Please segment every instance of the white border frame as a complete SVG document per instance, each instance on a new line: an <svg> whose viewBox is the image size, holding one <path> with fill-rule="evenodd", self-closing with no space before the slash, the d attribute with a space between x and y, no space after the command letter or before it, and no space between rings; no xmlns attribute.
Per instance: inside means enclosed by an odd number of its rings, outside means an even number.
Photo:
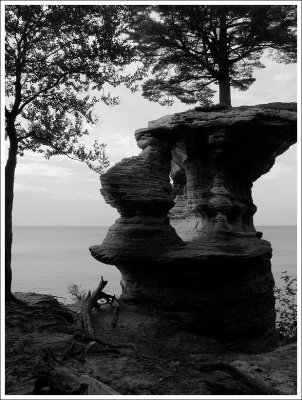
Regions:
<svg viewBox="0 0 302 400"><path fill-rule="evenodd" d="M298 78L297 83L298 89L297 96L298 118L298 159L297 166L298 170L297 183L298 194L297 203L297 244L298 252L297 267L298 289L297 295L298 305L298 371L298 380L297 395L265 396L194 396L196 395L186 396L181 395L173 396L168 395L162 396L140 395L135 396L131 395L113 396L83 396L84 399L174 399L274 399L295 399L299 400L302 398L301 389L301 348L301 267L301 233L301 104L301 11L301 1L265 1L260 0L256 1L244 1L240 0L234 1L201 1L197 0L155 1L141 1L137 0L127 1L101 1L97 0L93 1L46 1L39 0L17 1L1 1L1 39L5 36L4 10L6 5L23 3L27 5L42 4L50 5L61 4L70 4L77 5L84 4L121 5L174 4L181 4L185 5L194 4L228 5L241 3L245 5L255 5L260 4L280 5L284 4L291 5L297 5L298 11L298 50ZM4 132L5 118L4 107L5 101L4 78L5 74L4 55L5 53L4 40L1 40L1 131ZM4 296L4 251L1 251L1 346L4 339L4 325L5 321L4 308L5 303ZM4 171L5 149L3 135L1 135L1 220L4 221ZM4 375L5 367L3 350L1 353L1 399L12 399L17 400L24 399L28 399L32 400L34 396L19 396L5 395L4 390L4 385L5 379ZM36 395L33 400L43 399L80 399L80 396L40 396ZM4 223L1 223L1 249L4 249Z"/></svg>

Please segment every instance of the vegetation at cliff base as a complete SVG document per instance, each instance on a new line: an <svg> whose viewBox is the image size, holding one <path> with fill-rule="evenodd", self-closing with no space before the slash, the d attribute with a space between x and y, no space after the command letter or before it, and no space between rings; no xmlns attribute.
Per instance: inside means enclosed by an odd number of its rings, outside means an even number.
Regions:
<svg viewBox="0 0 302 400"><path fill-rule="evenodd" d="M275 287L274 291L276 300L276 312L277 316L276 323L276 330L279 340L284 344L295 342L297 339L297 278L290 275L289 276L287 271L283 271L282 274L281 279L283 282L283 286L279 287Z"/></svg>
<svg viewBox="0 0 302 400"><path fill-rule="evenodd" d="M67 288L68 292L70 295L72 300L77 303L82 303L86 296L87 296L87 292L83 289L82 289L81 285L76 284L71 282L71 283L68 284Z"/></svg>

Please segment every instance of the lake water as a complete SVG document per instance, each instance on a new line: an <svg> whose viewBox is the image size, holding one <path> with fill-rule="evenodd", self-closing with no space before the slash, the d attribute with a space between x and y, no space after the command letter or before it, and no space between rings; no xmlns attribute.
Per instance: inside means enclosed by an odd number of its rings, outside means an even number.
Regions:
<svg viewBox="0 0 302 400"><path fill-rule="evenodd" d="M85 290L95 290L102 276L108 281L106 288L107 293L119 295L121 292L119 271L113 266L102 264L90 256L89 247L96 244L101 244L106 235L108 227L82 227L17 226L14 229L12 266L13 272L13 291L27 291L39 293L51 294L65 298L67 302L71 301L67 288L68 284L73 283L80 285ZM258 226L257 230L263 232L263 238L271 242L273 249L272 268L276 283L280 284L281 272L286 270L291 275L297 275L297 226Z"/></svg>

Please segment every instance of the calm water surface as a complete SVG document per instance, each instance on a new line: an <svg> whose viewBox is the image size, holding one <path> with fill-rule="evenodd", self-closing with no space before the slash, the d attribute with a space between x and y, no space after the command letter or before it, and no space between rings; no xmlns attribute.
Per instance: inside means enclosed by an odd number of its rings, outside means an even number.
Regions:
<svg viewBox="0 0 302 400"><path fill-rule="evenodd" d="M84 290L95 290L102 276L108 281L106 288L107 293L119 295L121 293L120 282L121 277L119 271L113 266L102 264L90 256L89 247L96 244L101 244L106 235L108 227L52 227L48 226L44 227L16 226L14 229L12 266L13 270L13 291L28 291L51 294L64 297L67 302L71 300L67 290L68 283L78 283ZM289 274L296 275L297 261L297 226L258 226L257 230L263 231L263 239L271 241L273 250L272 268L276 283L280 283L281 272L287 270Z"/></svg>

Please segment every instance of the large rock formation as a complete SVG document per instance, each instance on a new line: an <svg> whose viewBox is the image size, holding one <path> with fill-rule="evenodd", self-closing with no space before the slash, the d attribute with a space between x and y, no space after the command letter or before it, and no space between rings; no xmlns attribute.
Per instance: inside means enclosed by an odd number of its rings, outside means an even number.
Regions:
<svg viewBox="0 0 302 400"><path fill-rule="evenodd" d="M107 203L118 209L121 216L110 229L102 245L90 247L93 257L102 262L114 265L122 272L123 301L153 305L194 328L209 334L236 336L250 336L262 334L274 328L275 315L273 288L274 284L270 262L272 250L269 242L262 240L260 232L256 232L252 219L257 207L252 202L251 190L253 182L271 169L277 156L287 150L296 140L296 104L273 103L249 107L239 107L226 110L206 112L194 110L165 117L149 123L147 128L136 131L135 135L138 145L142 150L141 155L122 160L101 177L102 193Z"/></svg>

